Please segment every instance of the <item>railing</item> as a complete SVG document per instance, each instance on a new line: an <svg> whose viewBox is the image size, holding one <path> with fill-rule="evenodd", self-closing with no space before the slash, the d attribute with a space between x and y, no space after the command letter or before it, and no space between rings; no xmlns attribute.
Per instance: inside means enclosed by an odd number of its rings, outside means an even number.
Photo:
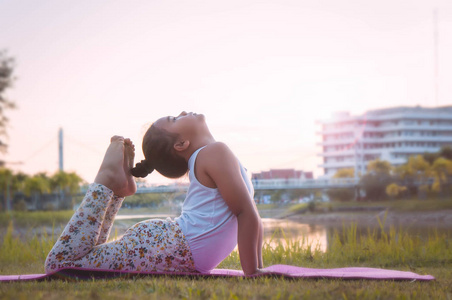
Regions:
<svg viewBox="0 0 452 300"><path fill-rule="evenodd" d="M329 179L257 179L253 179L252 182L253 186L256 191L261 190L295 189L311 189L334 188L341 188L354 187L359 183L359 179L351 178L331 178ZM163 185L159 186L144 187L146 186L138 187L136 194L157 193L185 193L188 189L187 185ZM81 191L82 194L86 193L86 188L82 188Z"/></svg>
<svg viewBox="0 0 452 300"><path fill-rule="evenodd" d="M167 185L169 186L145 187L138 187L137 190L136 194L157 193L175 193L180 192L184 193L188 191L188 186L184 185Z"/></svg>
<svg viewBox="0 0 452 300"><path fill-rule="evenodd" d="M324 188L352 187L358 184L359 180L354 178L344 178L340 179L268 179L252 180L252 183L255 190L282 189L301 189ZM139 187L137 190L137 194L154 193L164 193L187 192L189 186L183 185L167 185L169 186L146 187Z"/></svg>
<svg viewBox="0 0 452 300"><path fill-rule="evenodd" d="M326 188L353 187L357 185L360 179L350 178L331 178L329 179L267 179L253 180L253 185L255 190L280 189L306 189L319 188L317 189Z"/></svg>

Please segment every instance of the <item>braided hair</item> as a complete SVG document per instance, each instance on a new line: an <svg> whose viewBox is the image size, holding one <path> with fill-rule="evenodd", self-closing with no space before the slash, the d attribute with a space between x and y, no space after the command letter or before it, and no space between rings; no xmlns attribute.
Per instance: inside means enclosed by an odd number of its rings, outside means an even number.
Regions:
<svg viewBox="0 0 452 300"><path fill-rule="evenodd" d="M142 148L145 158L145 159L135 165L135 167L131 169L131 174L136 177L144 178L155 170L164 176L170 178L178 178L186 174L188 170L188 165L184 158L178 155L173 147L179 136L178 134L171 133L163 129L157 127L152 124L143 137Z"/></svg>

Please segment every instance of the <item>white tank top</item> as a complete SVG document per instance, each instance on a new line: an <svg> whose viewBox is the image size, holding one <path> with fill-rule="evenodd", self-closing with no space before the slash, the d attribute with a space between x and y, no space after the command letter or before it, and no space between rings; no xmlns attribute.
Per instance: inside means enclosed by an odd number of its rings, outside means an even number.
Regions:
<svg viewBox="0 0 452 300"><path fill-rule="evenodd" d="M181 228L186 238L191 250L195 265L196 270L200 272L208 272L215 268L218 264L230 254L237 244L237 221L236 217L230 210L217 188L210 188L203 185L197 180L194 170L195 163L198 153L205 147L202 147L193 153L188 162L190 184L186 198L183 203L181 215L175 219ZM241 173L252 199L254 195L254 190L251 182L247 175L245 168L240 163Z"/></svg>

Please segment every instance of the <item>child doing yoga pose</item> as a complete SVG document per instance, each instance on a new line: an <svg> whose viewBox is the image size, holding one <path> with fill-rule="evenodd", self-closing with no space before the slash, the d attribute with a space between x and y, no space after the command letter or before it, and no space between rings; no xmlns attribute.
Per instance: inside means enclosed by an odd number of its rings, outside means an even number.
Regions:
<svg viewBox="0 0 452 300"><path fill-rule="evenodd" d="M247 275L261 273L263 267L261 247L263 230L261 221L253 200L254 190L245 170L231 151L225 144L215 141L206 124L204 115L183 112L176 117L163 117L153 123L144 136L142 146L145 159L132 168L134 156L134 147L131 141L117 136L113 137L95 180L90 186L82 203L71 219L46 259L45 269L47 273L63 267L74 267L137 271L209 272L231 253L237 244L243 271ZM107 243L108 238L114 218L125 197L135 193L136 187L133 177L145 177L155 170L168 178L178 178L189 172L190 185L182 209L181 215L175 219L157 220L153 219L141 222L128 229L120 239Z"/></svg>

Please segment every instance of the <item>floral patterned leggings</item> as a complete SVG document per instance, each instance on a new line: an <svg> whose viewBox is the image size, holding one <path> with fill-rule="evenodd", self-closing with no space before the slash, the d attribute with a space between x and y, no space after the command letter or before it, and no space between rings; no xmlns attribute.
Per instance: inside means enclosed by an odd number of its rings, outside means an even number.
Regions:
<svg viewBox="0 0 452 300"><path fill-rule="evenodd" d="M63 267L73 267L106 269L111 270L123 270L148 272L152 271L195 272L194 263L188 244L177 222L170 219L162 220L148 220L138 223L127 230L125 234L118 240L106 243L109 236L114 219L124 199L114 195L111 190L102 185L93 183L89 187L84 199L48 255L45 264L45 272L49 273Z"/></svg>

